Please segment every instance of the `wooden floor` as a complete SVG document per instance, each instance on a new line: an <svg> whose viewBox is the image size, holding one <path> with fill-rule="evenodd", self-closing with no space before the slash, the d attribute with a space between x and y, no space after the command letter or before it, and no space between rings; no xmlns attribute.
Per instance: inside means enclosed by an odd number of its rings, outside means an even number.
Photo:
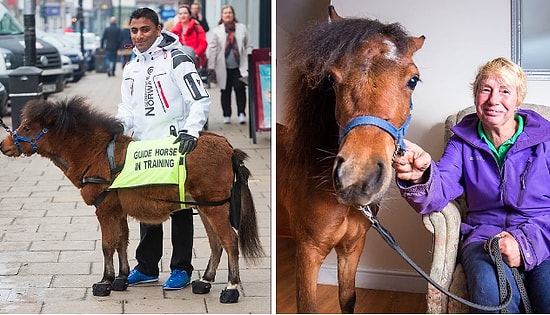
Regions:
<svg viewBox="0 0 550 315"><path fill-rule="evenodd" d="M398 292L364 289L357 289L357 301L354 313L426 313L426 303L424 294ZM276 266L277 270L276 289L276 312L282 314L289 314L296 313L295 288L295 244L293 239L277 237L276 242ZM337 292L337 287L330 285L318 285L318 297L319 313L341 313L338 303Z"/></svg>

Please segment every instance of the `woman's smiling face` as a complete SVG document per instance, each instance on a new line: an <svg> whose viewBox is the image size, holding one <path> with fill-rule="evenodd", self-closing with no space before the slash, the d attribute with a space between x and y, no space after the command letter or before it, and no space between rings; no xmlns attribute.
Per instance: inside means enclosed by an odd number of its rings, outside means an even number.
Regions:
<svg viewBox="0 0 550 315"><path fill-rule="evenodd" d="M495 127L502 126L514 119L515 112L519 105L518 102L517 87L509 84L505 83L503 79L497 76L489 76L481 81L475 98L476 110L478 116L484 125L484 126L489 127L493 126Z"/></svg>

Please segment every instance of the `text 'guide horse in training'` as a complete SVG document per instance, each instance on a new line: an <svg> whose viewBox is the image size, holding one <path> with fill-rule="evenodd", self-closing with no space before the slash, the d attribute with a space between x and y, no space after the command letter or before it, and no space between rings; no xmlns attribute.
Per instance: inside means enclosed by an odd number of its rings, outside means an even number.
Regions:
<svg viewBox="0 0 550 315"><path fill-rule="evenodd" d="M99 296L109 295L112 290L126 290L129 267L127 250L129 233L127 219L128 215L144 223L159 224L168 219L173 211L177 211L189 204L197 209L207 232L211 251L209 262L200 280L193 282L193 293L208 293L214 280L223 248L228 256L228 284L220 296L220 303L237 303L240 282L239 267L239 247L246 261L255 262L265 255L259 240L255 208L248 182L250 172L244 164L247 154L231 146L226 138L209 132L201 133L195 150L185 156L186 174L184 181L184 195L193 201L181 203L179 184L161 184L124 188L110 189L112 182L117 179L126 160L126 154L133 139L122 134L124 128L114 117L97 111L83 98L76 97L65 101L53 102L42 100L30 101L22 109L20 126L13 132L3 123L3 127L10 133L0 144L2 154L15 157L36 153L51 160L79 190L86 204L96 206L96 214L101 229L104 264L103 279L93 285L93 294ZM133 158L147 158L158 153L160 158L145 160L132 164L130 173L156 165L176 164L182 158L175 148L146 151L149 154L135 153ZM116 277L112 258L116 251L120 266ZM172 154L176 162L167 159ZM148 167L137 167L142 164Z"/></svg>
<svg viewBox="0 0 550 315"><path fill-rule="evenodd" d="M423 46L424 36L410 37L399 24L384 24L378 21L360 18L340 18L331 5L329 9L330 21L315 24L299 34L290 46L290 52L286 59L289 70L286 89L287 101L284 105L287 119L286 124L277 126L277 226L286 226L296 241L296 293L298 313L317 313L316 296L317 279L321 264L332 249L337 252L338 268L339 302L342 313L353 313L355 304L355 276L370 224L366 217L356 208L370 204L376 214L380 201L393 179L392 157L404 149L403 136L410 121L411 97L419 78L419 72L412 58L413 54Z"/></svg>

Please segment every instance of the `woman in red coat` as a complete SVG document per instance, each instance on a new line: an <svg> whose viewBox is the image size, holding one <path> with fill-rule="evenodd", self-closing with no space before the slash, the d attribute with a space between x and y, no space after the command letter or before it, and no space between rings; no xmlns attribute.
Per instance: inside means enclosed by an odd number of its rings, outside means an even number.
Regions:
<svg viewBox="0 0 550 315"><path fill-rule="evenodd" d="M198 69L205 66L206 60L205 52L207 47L207 42L204 29L192 17L190 9L188 6L179 6L178 13L179 20L170 31L178 36L181 44L193 48L197 57L196 64L196 68Z"/></svg>

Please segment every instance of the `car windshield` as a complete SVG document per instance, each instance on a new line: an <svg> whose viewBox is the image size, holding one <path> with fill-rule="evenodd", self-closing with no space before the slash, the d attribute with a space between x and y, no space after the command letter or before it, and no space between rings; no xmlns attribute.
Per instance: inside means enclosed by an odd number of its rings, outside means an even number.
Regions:
<svg viewBox="0 0 550 315"><path fill-rule="evenodd" d="M12 35L23 34L24 30L22 26L7 10L4 6L0 6L0 35Z"/></svg>
<svg viewBox="0 0 550 315"><path fill-rule="evenodd" d="M70 46L64 42L62 40L60 37L53 36L48 34L40 34L36 37L38 37L48 42L49 43L54 45L58 50L62 50L67 48L72 46Z"/></svg>
<svg viewBox="0 0 550 315"><path fill-rule="evenodd" d="M98 45L96 43L96 35L92 33L84 33L83 35L84 41L84 45L86 50L94 50L96 49ZM81 35L80 33L76 32L74 33L65 33L66 36L72 39L77 46L78 47L80 47Z"/></svg>

